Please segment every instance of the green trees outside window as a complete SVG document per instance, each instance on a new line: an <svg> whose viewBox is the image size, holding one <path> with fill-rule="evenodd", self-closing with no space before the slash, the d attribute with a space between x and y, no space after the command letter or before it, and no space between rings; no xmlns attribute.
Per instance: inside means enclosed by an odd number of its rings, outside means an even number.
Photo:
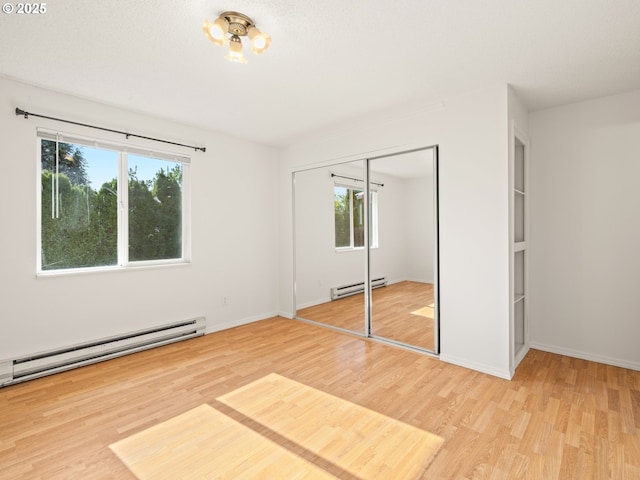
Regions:
<svg viewBox="0 0 640 480"><path fill-rule="evenodd" d="M359 248L364 247L364 192L360 189L346 187L338 185L334 185L334 214L335 236L335 249ZM376 192L371 191L371 196L372 200L371 204L371 241L373 246L377 246L377 201Z"/></svg>
<svg viewBox="0 0 640 480"><path fill-rule="evenodd" d="M171 161L112 150L41 139L41 271L123 265L138 261L180 259L183 254L182 237L183 223L182 206L184 165L180 162ZM128 170L128 178L119 179L122 161ZM119 182L126 182L128 189L123 193L119 188ZM118 247L123 242L128 248Z"/></svg>
<svg viewBox="0 0 640 480"><path fill-rule="evenodd" d="M180 258L182 253L182 220L181 216L182 208L182 164L176 164L171 167L161 168L155 173L155 177L146 179L139 177L140 166L150 162L147 158L129 155L129 213L128 217L129 229L129 261L155 260Z"/></svg>
<svg viewBox="0 0 640 480"><path fill-rule="evenodd" d="M335 235L335 248L345 248L351 246L351 190L344 187L336 186L334 189Z"/></svg>

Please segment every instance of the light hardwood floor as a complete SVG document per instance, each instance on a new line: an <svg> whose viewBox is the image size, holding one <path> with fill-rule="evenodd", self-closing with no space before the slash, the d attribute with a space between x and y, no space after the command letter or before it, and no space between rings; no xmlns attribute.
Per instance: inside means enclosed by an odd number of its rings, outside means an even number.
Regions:
<svg viewBox="0 0 640 480"><path fill-rule="evenodd" d="M413 478L442 479L485 478L500 479L640 479L640 372L618 368L538 351L530 351L511 382L441 362L434 358L292 320L276 318L0 389L0 479L130 479L134 476L108 446L205 404L222 411L220 399L242 387L274 374L443 438L443 444L429 465ZM326 461L300 445L295 454L331 473ZM267 430L257 432L281 446L288 447L283 437ZM245 417L243 427L258 429L257 422Z"/></svg>
<svg viewBox="0 0 640 480"><path fill-rule="evenodd" d="M412 313L434 304L434 290L432 284L409 281L405 281L372 290L372 333L380 337L435 351L433 314L429 317ZM352 296L302 309L297 312L298 317L360 333L364 333L364 294L358 294Z"/></svg>

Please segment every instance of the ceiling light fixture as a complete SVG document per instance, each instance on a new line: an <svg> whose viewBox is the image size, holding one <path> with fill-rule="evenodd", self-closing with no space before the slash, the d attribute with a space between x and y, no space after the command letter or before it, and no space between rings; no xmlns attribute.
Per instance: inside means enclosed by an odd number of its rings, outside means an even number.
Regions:
<svg viewBox="0 0 640 480"><path fill-rule="evenodd" d="M205 21L203 25L203 30L205 35L210 41L219 46L223 46L228 43L229 45L229 52L225 57L227 60L241 63L248 63L243 54L241 36L247 36L251 42L252 52L256 54L262 54L271 44L271 37L258 29L250 18L242 13L228 11L223 13L213 22Z"/></svg>

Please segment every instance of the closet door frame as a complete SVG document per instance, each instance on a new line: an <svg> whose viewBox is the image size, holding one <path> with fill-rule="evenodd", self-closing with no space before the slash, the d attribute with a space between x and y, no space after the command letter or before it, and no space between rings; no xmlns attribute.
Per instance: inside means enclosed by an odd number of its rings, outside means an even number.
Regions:
<svg viewBox="0 0 640 480"><path fill-rule="evenodd" d="M510 333L510 368L511 376L515 375L515 370L530 348L529 319L529 307L530 303L529 282L530 230L529 226L530 210L530 190L529 186L530 168L530 141L525 132L518 128L515 122L512 122L510 136L509 174L510 238L510 280L509 285ZM523 338L523 344L518 347L516 335L518 317L517 312L522 306ZM518 158L517 146L522 145L522 167L517 166ZM516 237L517 222L522 222L522 239ZM522 211L518 213L515 197L520 196L523 204ZM516 177L518 173L522 174L523 179L519 183ZM522 254L523 258L521 262L515 260L518 254ZM520 214L523 218L519 219ZM522 272L518 271L520 267Z"/></svg>

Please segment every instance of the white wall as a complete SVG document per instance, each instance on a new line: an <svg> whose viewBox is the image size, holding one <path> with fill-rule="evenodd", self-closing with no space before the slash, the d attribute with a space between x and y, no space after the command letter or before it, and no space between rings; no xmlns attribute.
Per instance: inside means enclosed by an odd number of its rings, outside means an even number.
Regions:
<svg viewBox="0 0 640 480"><path fill-rule="evenodd" d="M532 347L640 370L640 297L638 293L640 268L640 213L640 90L628 93L533 113L529 116L532 145L531 181L532 200L531 265L531 337Z"/></svg>
<svg viewBox="0 0 640 480"><path fill-rule="evenodd" d="M509 377L509 296L508 193L508 159L507 86L498 86L448 99L443 106L418 110L404 109L354 121L300 140L285 150L280 170L280 229L281 233L280 264L280 312L284 315L292 315L292 242L290 174L303 165L320 164L331 161L363 158L384 152L389 153L436 144L440 144L440 199L441 359L504 377Z"/></svg>
<svg viewBox="0 0 640 480"><path fill-rule="evenodd" d="M210 331L273 315L276 310L277 234L277 150L223 135L119 109L0 78L0 128L3 140L0 144L4 180L0 195L0 226L0 360L197 316L205 316ZM125 140L122 136L109 136L101 132L31 117L27 120L14 114L16 106L33 112L184 143L207 146L207 153L178 149L192 157L192 265L184 266L36 278L36 170L37 166L36 127L40 126L95 137ZM166 144L151 143L153 147L167 150ZM222 306L221 297L229 297L229 306Z"/></svg>
<svg viewBox="0 0 640 480"><path fill-rule="evenodd" d="M529 129L529 114L512 87L509 85L508 92L508 114L510 123L515 121L515 124L519 129L525 133L527 133Z"/></svg>
<svg viewBox="0 0 640 480"><path fill-rule="evenodd" d="M407 280L428 283L434 283L435 245L435 237L434 194L433 177L426 176L412 179L408 179L403 182L403 189L405 196L403 208L395 213L403 212L407 224L404 233L405 246L407 269Z"/></svg>
<svg viewBox="0 0 640 480"><path fill-rule="evenodd" d="M399 212L404 212L406 208L406 197L405 182L397 178L377 172L371 174L372 181L381 183L385 186L377 187L378 215L378 248L372 249L370 260L371 277L386 276L389 283L394 283L408 279L408 268L406 252L406 237L409 224L408 218Z"/></svg>

